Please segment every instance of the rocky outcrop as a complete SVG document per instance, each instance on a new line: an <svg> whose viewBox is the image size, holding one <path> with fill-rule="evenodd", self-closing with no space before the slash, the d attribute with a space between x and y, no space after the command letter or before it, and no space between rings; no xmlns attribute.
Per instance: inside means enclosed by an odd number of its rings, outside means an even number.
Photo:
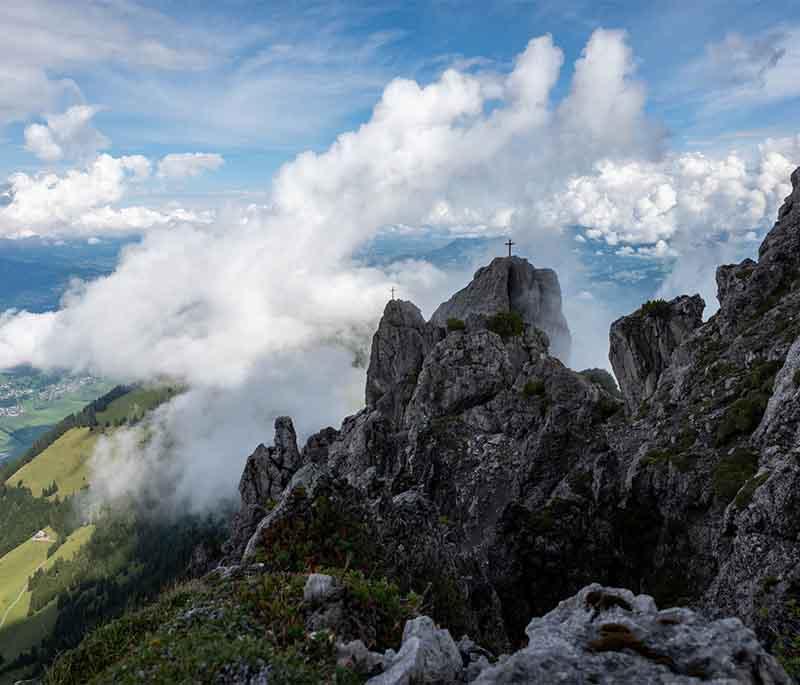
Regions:
<svg viewBox="0 0 800 685"><path fill-rule="evenodd" d="M702 314L705 304L698 294L692 297L680 296L669 302L658 300L649 302L633 314L618 319L611 325L609 357L629 412L638 410L642 402L653 395L661 375L670 364L673 352L702 322Z"/></svg>
<svg viewBox="0 0 800 685"><path fill-rule="evenodd" d="M574 372L549 353L547 337L534 325L494 332L486 315L513 303L507 289L514 260L495 260L467 289L442 306L429 324L409 302L389 303L374 342L366 407L335 430L328 428L310 438L298 457L299 467L247 542L236 547L246 564L269 556L271 541L288 520L313 521L316 502L339 502L347 512L348 530L359 530L371 553L370 567L425 595L430 615L457 635L465 632L496 653L520 642L532 616L542 616L589 583L638 588L666 606L688 606L717 615L736 616L770 645L799 632L795 608L800 598L800 497L798 356L800 352L800 281L787 279L799 255L797 175L794 188L757 261L721 268L720 311L702 323L703 302L697 295L649 305L613 324L611 357L629 413L625 414L612 382L596 371ZM591 662L635 668L632 655L606 654ZM725 642L725 629L708 625L705 633ZM672 656L680 677L693 677L685 663ZM447 330L440 322L453 315L464 322ZM580 660L595 658L580 647Z"/></svg>
<svg viewBox="0 0 800 685"><path fill-rule="evenodd" d="M240 509L234 518L231 536L228 547L240 551L254 533L256 528L276 499L280 497L292 476L300 465L300 455L297 445L297 437L291 417L278 417L275 421L274 447L268 448L260 444L248 458L239 485L241 504Z"/></svg>
<svg viewBox="0 0 800 685"><path fill-rule="evenodd" d="M402 424L402 413L412 394L425 357L443 335L439 329L426 323L420 311L412 302L392 300L387 303L377 331L373 337L366 384L366 405L378 408L382 414L390 417L395 426Z"/></svg>
<svg viewBox="0 0 800 685"><path fill-rule="evenodd" d="M736 619L710 621L687 609L668 609L659 611L652 597L634 594L627 590L593 585L584 588L575 596L562 602L545 616L533 619L527 628L528 646L493 667L486 668L474 682L481 685L496 685L516 683L596 683L602 685L637 683L688 685L692 683L717 683L790 684L791 679L759 643L754 633Z"/></svg>
<svg viewBox="0 0 800 685"><path fill-rule="evenodd" d="M431 322L439 326L446 326L447 320L452 318L466 320L469 314L482 314L488 316L505 311L513 311L519 314L525 322L544 331L549 339L553 355L565 362L569 361L571 338L568 326L562 311L561 290L557 275L552 269L536 269L525 259L518 257L495 258L489 265L478 270L470 284L438 307L431 318Z"/></svg>

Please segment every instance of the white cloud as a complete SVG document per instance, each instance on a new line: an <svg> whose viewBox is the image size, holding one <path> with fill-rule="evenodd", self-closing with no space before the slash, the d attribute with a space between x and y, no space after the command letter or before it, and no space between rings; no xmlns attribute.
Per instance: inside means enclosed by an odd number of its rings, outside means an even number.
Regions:
<svg viewBox="0 0 800 685"><path fill-rule="evenodd" d="M218 52L209 32L202 32L191 26L180 25L163 14L143 7L136 2L110 3L94 0L83 2L78 13L71 5L55 0L9 0L3 3L2 29L4 38L0 43L0 80L0 125L54 109L65 99L80 99L80 90L73 80L58 75L80 70L88 65L144 68L154 70L193 70L207 67L215 58Z"/></svg>
<svg viewBox="0 0 800 685"><path fill-rule="evenodd" d="M221 167L224 163L223 156L213 153L174 153L167 155L160 160L158 166L158 176L166 178L184 178L197 176L206 171L213 171Z"/></svg>
<svg viewBox="0 0 800 685"><path fill-rule="evenodd" d="M738 33L729 33L720 41L709 43L702 58L688 65L681 77L683 88L694 90L699 100L705 102L707 113L711 114L728 109L753 106L763 106L800 95L800 81L796 78L800 64L800 25L784 25L750 36L744 36Z"/></svg>
<svg viewBox="0 0 800 685"><path fill-rule="evenodd" d="M91 120L98 111L96 107L82 105L71 107L61 115L47 115L46 125L32 124L24 130L25 147L42 160L51 162L67 158L79 158L88 159L94 157L99 150L107 148L111 142L91 125Z"/></svg>
<svg viewBox="0 0 800 685"><path fill-rule="evenodd" d="M668 242L681 233L698 240L730 233L746 233L773 221L778 207L790 191L789 174L800 162L800 137L768 141L760 146L756 158L752 161L734 151L720 160L696 152L669 156L660 162L620 161L605 160L597 163L593 174L571 177L566 190L542 201L538 208L543 220L553 226L578 225L586 227L588 237L603 240L610 245L624 244L653 246L638 249L636 253L659 257L676 256ZM624 246L619 253L630 254L634 251Z"/></svg>
<svg viewBox="0 0 800 685"><path fill-rule="evenodd" d="M140 183L150 177L151 165L145 157L137 155L116 158L102 153L84 169L72 169L62 174L46 173L32 176L24 173L13 174L9 179L8 202L0 207L0 235L7 237L22 237L34 235L62 236L77 235L95 236L100 233L123 233L138 232L158 226L172 225L179 222L208 223L213 219L209 212L190 211L177 207L155 209L139 206L113 207L122 200L132 184Z"/></svg>

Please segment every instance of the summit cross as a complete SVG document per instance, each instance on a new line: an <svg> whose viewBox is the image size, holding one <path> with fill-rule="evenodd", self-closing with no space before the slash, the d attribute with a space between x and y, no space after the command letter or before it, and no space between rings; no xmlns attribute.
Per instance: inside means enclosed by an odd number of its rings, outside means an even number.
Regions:
<svg viewBox="0 0 800 685"><path fill-rule="evenodd" d="M505 244L508 248L508 256L511 257L512 255L512 246L516 244L509 237L509 239Z"/></svg>
<svg viewBox="0 0 800 685"><path fill-rule="evenodd" d="M391 289L391 299L394 300L395 298L395 289L393 286Z"/></svg>

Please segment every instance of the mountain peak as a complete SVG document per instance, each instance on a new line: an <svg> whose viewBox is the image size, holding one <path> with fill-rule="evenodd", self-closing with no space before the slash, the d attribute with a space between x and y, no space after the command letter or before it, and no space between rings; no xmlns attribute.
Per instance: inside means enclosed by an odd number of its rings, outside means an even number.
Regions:
<svg viewBox="0 0 800 685"><path fill-rule="evenodd" d="M569 358L571 343L571 335L562 310L561 290L557 274L553 269L536 269L527 259L516 256L494 258L490 264L477 270L471 282L436 309L431 319L432 323L441 326L446 325L448 319L455 318L464 320L471 314L493 315L500 311L513 311L519 314L525 322L544 331L550 339L551 353L566 362Z"/></svg>

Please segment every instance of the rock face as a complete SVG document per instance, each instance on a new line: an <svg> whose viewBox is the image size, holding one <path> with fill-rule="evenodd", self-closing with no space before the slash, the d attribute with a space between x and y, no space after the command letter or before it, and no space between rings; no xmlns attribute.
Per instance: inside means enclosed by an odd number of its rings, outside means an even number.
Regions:
<svg viewBox="0 0 800 685"><path fill-rule="evenodd" d="M519 313L525 322L544 331L549 337L553 355L565 362L569 361L571 338L568 326L562 311L561 289L556 272L550 269L536 269L525 259L518 257L495 258L489 265L478 270L471 283L437 308L430 321L439 326L445 326L448 319L453 318L464 320L473 313L490 316L500 311L513 311Z"/></svg>
<svg viewBox="0 0 800 685"><path fill-rule="evenodd" d="M300 464L300 455L297 445L297 438L291 417L278 417L275 421L275 431L274 446L267 449L262 443L248 458L239 485L241 507L234 520L229 548L241 549L253 534L258 524L264 517L270 502L280 496Z"/></svg>
<svg viewBox="0 0 800 685"><path fill-rule="evenodd" d="M657 301L649 303L633 314L620 318L613 323L610 330L610 360L625 400L627 411L633 412L654 393L662 373L670 364L673 351L702 323L702 314L705 304L698 294L692 297L681 296L669 302Z"/></svg>
<svg viewBox="0 0 800 685"><path fill-rule="evenodd" d="M347 514L348 530L358 530L375 569L424 595L432 617L456 635L465 633L495 652L520 644L532 616L543 616L589 583L637 588L664 606L688 606L719 616L735 616L770 644L798 634L797 604L800 598L800 276L800 176L793 174L794 190L761 248L759 259L718 270L720 310L703 324L701 298L685 296L625 317L613 325L611 356L629 412L601 373L572 371L550 354L539 307L525 310L526 328L501 336L489 329L486 315L508 306L523 314L517 293L546 292L534 269L521 259L496 260L426 322L410 302L389 303L373 343L364 410L312 436L299 453L283 428L277 438L278 470L265 447L251 458L243 482L243 508L230 550L248 564L269 553L269 539L287 520L313 521L315 503L336 502ZM741 661L711 655L699 644L686 653L709 656L709 677L751 683L737 669L750 669L767 683L770 669L739 622L699 623L697 616L678 612L675 624L629 597L632 613L590 621L576 603L558 631L561 647L573 639L573 659L634 674L668 635L706 635L719 647L741 642ZM696 676L683 656L669 654L676 672L663 659L646 667L667 668L675 683ZM590 655L586 648L604 623L617 623L628 632L607 628L604 644L634 645ZM498 674L496 682L524 682L525 668L540 668L526 657ZM285 484L273 509L257 511L255 501ZM448 332L441 323L451 317L464 319L464 326ZM562 624L558 613L546 625Z"/></svg>

